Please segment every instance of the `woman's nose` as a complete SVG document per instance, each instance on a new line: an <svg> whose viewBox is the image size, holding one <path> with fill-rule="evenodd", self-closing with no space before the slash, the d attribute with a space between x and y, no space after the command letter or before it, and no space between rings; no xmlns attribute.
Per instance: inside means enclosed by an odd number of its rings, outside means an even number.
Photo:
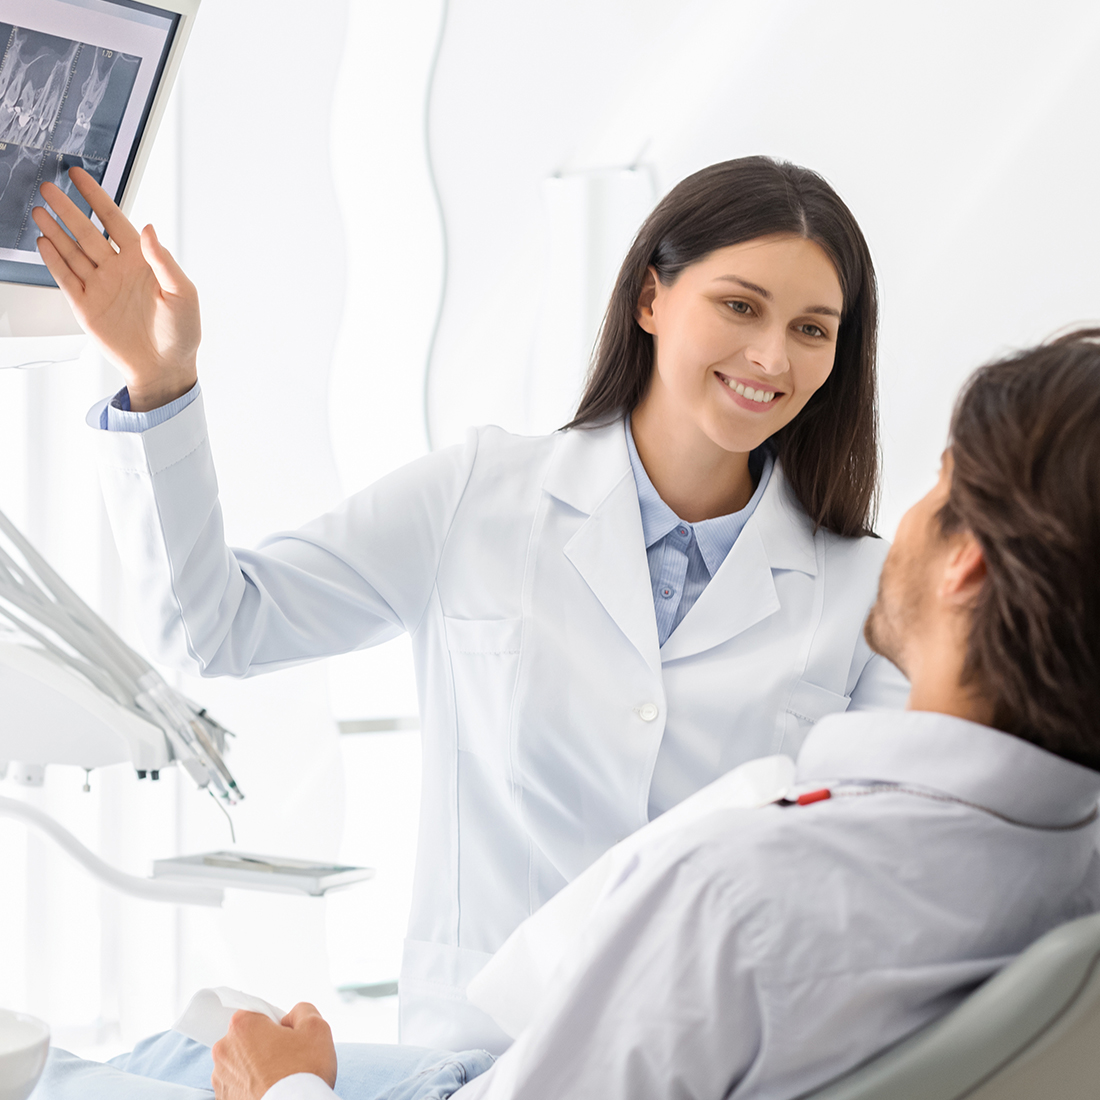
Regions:
<svg viewBox="0 0 1100 1100"><path fill-rule="evenodd" d="M774 375L785 373L788 368L788 361L785 330L770 326L759 332L746 351L746 355L750 362L765 374Z"/></svg>

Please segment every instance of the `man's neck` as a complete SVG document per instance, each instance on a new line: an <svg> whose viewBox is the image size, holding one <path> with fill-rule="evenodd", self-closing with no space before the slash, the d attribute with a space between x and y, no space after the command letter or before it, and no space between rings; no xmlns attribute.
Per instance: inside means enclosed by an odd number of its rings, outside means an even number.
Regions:
<svg viewBox="0 0 1100 1100"><path fill-rule="evenodd" d="M916 652L908 653L906 664L911 686L907 709L940 713L987 725L992 725L994 705L976 686L964 683L965 655L965 642L958 638L940 636L915 647Z"/></svg>
<svg viewBox="0 0 1100 1100"><path fill-rule="evenodd" d="M989 726L993 724L994 705L978 693L964 690L957 685L950 687L944 685L912 683L907 710L940 713Z"/></svg>

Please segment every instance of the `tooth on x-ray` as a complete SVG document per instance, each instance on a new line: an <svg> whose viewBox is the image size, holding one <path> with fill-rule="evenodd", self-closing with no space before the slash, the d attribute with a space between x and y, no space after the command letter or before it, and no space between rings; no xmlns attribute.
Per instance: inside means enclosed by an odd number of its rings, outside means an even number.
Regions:
<svg viewBox="0 0 1100 1100"><path fill-rule="evenodd" d="M70 167L81 166L101 183L142 61L137 56L0 22L0 41L6 44L0 69L0 247L34 252L38 229L29 215L44 181L56 182L87 213L88 207L72 187L67 174Z"/></svg>

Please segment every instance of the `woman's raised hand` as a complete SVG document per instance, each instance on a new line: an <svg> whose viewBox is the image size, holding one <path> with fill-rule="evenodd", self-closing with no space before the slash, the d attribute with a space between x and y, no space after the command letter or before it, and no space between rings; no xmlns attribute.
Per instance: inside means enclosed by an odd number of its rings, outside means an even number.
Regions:
<svg viewBox="0 0 1100 1100"><path fill-rule="evenodd" d="M66 296L79 322L125 375L132 410L144 411L162 406L187 392L197 380L196 356L201 334L197 290L148 225L140 234L106 193L85 170L74 167L69 174L73 183L103 223L114 247L58 186L44 182L40 193L71 233L71 238L44 207L36 207L31 214L43 235L37 242L44 263Z"/></svg>

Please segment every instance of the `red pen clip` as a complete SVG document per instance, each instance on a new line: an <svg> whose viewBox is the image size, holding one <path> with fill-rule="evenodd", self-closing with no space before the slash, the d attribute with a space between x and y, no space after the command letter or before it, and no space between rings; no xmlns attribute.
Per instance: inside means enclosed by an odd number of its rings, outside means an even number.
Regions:
<svg viewBox="0 0 1100 1100"><path fill-rule="evenodd" d="M809 805L816 802L826 800L832 797L830 788L821 788L812 791L806 792L793 799L789 798L783 798L778 800L780 805L789 806L797 805L802 806Z"/></svg>

